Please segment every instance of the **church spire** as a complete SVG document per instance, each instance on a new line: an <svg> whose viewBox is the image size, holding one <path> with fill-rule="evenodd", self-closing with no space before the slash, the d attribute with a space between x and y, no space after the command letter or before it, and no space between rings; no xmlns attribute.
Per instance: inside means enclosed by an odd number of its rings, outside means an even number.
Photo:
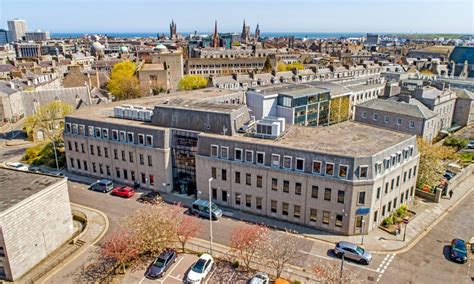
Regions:
<svg viewBox="0 0 474 284"><path fill-rule="evenodd" d="M213 47L215 48L219 47L219 40L217 24L217 19L215 22L215 27L213 37Z"/></svg>

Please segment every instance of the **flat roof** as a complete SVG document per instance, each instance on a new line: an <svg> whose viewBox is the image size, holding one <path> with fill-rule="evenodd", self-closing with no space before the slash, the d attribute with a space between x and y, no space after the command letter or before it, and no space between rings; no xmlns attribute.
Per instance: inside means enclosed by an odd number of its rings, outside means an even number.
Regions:
<svg viewBox="0 0 474 284"><path fill-rule="evenodd" d="M58 177L29 172L22 171L4 168L0 168L0 213L33 195L39 192L49 186L58 182L64 178L62 177Z"/></svg>
<svg viewBox="0 0 474 284"><path fill-rule="evenodd" d="M140 71L157 71L164 70L164 64L144 64L141 69Z"/></svg>
<svg viewBox="0 0 474 284"><path fill-rule="evenodd" d="M246 107L245 105L229 104L220 104L208 102L196 101L188 101L176 100L166 104L159 104L154 107L159 108L164 108L181 109L199 111L211 112L226 113L231 113L242 108Z"/></svg>
<svg viewBox="0 0 474 284"><path fill-rule="evenodd" d="M324 127L291 126L288 131L275 140L258 138L239 134L230 137L226 136L204 133L200 135L213 137L221 139L246 142L254 144L264 144L288 148L292 150L304 150L314 152L350 157L364 157L371 156L415 136L408 134L389 130L356 122L346 121L346 122Z"/></svg>
<svg viewBox="0 0 474 284"><path fill-rule="evenodd" d="M307 87L305 88L294 90L289 91L281 92L279 94L287 96L296 97L300 97L317 94L330 92L329 91L329 90L321 88L305 86Z"/></svg>

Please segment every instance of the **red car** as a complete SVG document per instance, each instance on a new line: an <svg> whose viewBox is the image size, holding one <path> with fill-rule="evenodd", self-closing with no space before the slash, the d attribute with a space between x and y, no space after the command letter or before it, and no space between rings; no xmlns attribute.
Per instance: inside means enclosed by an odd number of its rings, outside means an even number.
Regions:
<svg viewBox="0 0 474 284"><path fill-rule="evenodd" d="M135 193L134 189L130 187L124 186L121 186L114 188L111 193L111 195L113 195L121 197L128 198L132 197Z"/></svg>

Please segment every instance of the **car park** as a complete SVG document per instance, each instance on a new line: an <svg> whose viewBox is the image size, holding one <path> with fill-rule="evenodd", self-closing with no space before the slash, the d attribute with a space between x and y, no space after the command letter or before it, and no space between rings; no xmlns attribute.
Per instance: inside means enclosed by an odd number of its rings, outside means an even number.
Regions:
<svg viewBox="0 0 474 284"><path fill-rule="evenodd" d="M104 192L104 193L109 192L112 190L113 190L113 185L112 181L105 179L100 179L102 180L98 180L90 185L89 188L90 190Z"/></svg>
<svg viewBox="0 0 474 284"><path fill-rule="evenodd" d="M338 257L342 257L343 256L346 258L351 259L365 265L370 263L372 260L372 254L361 247L353 243L342 241L338 242L337 242L335 247L334 252Z"/></svg>
<svg viewBox="0 0 474 284"><path fill-rule="evenodd" d="M268 284L270 280L268 274L261 272L257 272L248 282L248 284Z"/></svg>
<svg viewBox="0 0 474 284"><path fill-rule="evenodd" d="M191 210L192 213L200 216L206 218L210 218L210 217L214 220L218 220L222 215L222 210L219 208L213 203L210 204L210 206L209 205L209 201L205 200L197 199L199 200L194 201L192 205ZM209 213L209 207L210 207L211 211L211 216Z"/></svg>
<svg viewBox="0 0 474 284"><path fill-rule="evenodd" d="M28 166L24 164L17 162L8 162L10 163L5 164L9 167L13 169L24 171L28 171Z"/></svg>
<svg viewBox="0 0 474 284"><path fill-rule="evenodd" d="M176 262L177 257L177 253L175 250L171 249L167 249L158 256L149 266L146 272L145 276L150 279L157 279L163 277L166 272L171 266L172 264Z"/></svg>
<svg viewBox="0 0 474 284"><path fill-rule="evenodd" d="M450 252L450 257L452 261L463 263L467 262L467 247L465 241L460 239L454 239L451 241Z"/></svg>
<svg viewBox="0 0 474 284"><path fill-rule="evenodd" d="M119 197L128 198L132 197L135 193L134 189L130 187L124 186L117 186L119 187L115 187L111 192L111 195L117 196Z"/></svg>
<svg viewBox="0 0 474 284"><path fill-rule="evenodd" d="M193 264L193 265L189 271L187 277L186 282L189 283L201 283L201 281L207 277L211 270L214 264L214 261L211 255L207 254L202 254L197 262Z"/></svg>
<svg viewBox="0 0 474 284"><path fill-rule="evenodd" d="M145 194L142 194L137 200L140 202L147 203L151 203L153 204L161 200L161 197L159 193L154 191L151 191Z"/></svg>

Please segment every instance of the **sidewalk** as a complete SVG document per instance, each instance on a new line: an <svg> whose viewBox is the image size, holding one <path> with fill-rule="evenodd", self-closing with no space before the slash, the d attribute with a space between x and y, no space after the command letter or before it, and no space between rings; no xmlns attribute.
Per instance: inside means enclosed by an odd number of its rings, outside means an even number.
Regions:
<svg viewBox="0 0 474 284"><path fill-rule="evenodd" d="M87 219L86 225L80 235L75 238L76 242L73 244L66 244L61 247L36 266L21 278L18 282L21 283L44 283L53 276L88 249L104 235L108 228L108 219L104 214L95 210L75 204L71 204L72 210L78 211L86 215Z"/></svg>

